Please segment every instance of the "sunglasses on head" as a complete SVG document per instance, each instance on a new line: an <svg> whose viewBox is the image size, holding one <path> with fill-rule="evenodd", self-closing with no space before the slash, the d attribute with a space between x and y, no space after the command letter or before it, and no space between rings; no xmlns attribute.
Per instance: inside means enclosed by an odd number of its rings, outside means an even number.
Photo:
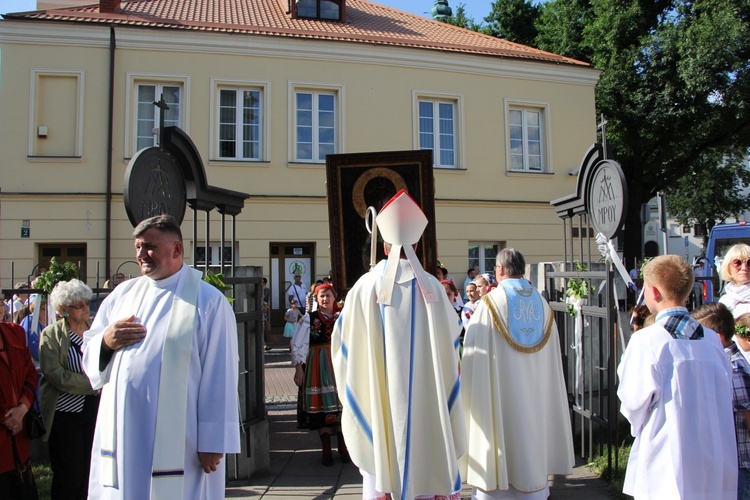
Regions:
<svg viewBox="0 0 750 500"><path fill-rule="evenodd" d="M743 260L739 259L732 259L731 264L735 269L739 270L743 265L743 263L746 267L750 267L750 259Z"/></svg>

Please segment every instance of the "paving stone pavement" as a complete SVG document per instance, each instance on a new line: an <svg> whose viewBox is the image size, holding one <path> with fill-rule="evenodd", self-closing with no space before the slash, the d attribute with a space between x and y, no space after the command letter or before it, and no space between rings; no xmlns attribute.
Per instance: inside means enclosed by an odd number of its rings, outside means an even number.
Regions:
<svg viewBox="0 0 750 500"><path fill-rule="evenodd" d="M266 403L270 437L271 470L257 475L247 481L231 483L226 490L226 498L262 498L267 500L282 499L362 499L362 479L356 466L342 463L334 451L335 462L333 467L322 466L320 458L320 441L315 433L296 429L296 386L293 382L294 370L291 366L288 342L270 343L272 349L265 352ZM550 479L551 500L581 499L600 500L613 498L607 483L596 476L581 461L570 476L555 476ZM465 485L461 497L468 499L471 495L471 489Z"/></svg>

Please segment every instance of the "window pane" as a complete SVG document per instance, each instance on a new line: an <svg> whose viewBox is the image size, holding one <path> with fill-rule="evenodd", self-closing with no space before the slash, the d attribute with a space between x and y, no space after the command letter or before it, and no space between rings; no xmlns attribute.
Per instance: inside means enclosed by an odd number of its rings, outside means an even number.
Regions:
<svg viewBox="0 0 750 500"><path fill-rule="evenodd" d="M335 153L334 146L333 144L320 144L319 147L319 152L318 159L321 160L325 160L326 155Z"/></svg>
<svg viewBox="0 0 750 500"><path fill-rule="evenodd" d="M320 15L321 19L330 19L339 20L339 7L334 1L328 0L320 0Z"/></svg>
<svg viewBox="0 0 750 500"><path fill-rule="evenodd" d="M540 124L540 113L531 111L527 111L526 114L527 125L530 127L538 127Z"/></svg>
<svg viewBox="0 0 750 500"><path fill-rule="evenodd" d="M298 141L297 148L297 155L296 155L298 159L305 159L312 160L312 144L308 143L299 143Z"/></svg>
<svg viewBox="0 0 750 500"><path fill-rule="evenodd" d="M511 126L509 130L510 134L511 141L522 141L523 137L523 128L519 126Z"/></svg>
<svg viewBox="0 0 750 500"><path fill-rule="evenodd" d="M510 125L513 126L522 126L522 115L521 111L517 110L510 110Z"/></svg>
<svg viewBox="0 0 750 500"><path fill-rule="evenodd" d="M312 143L312 127L297 127L297 141L303 143Z"/></svg>
<svg viewBox="0 0 750 500"><path fill-rule="evenodd" d="M310 17L314 18L317 17L317 0L297 0L297 15L301 17Z"/></svg>
<svg viewBox="0 0 750 500"><path fill-rule="evenodd" d="M152 102L156 100L155 97L156 87L153 85L138 85L138 103L147 103L153 106Z"/></svg>
<svg viewBox="0 0 750 500"><path fill-rule="evenodd" d="M319 126L324 127L333 127L335 123L335 114L332 112L324 111L320 111L318 114L319 122Z"/></svg>
<svg viewBox="0 0 750 500"><path fill-rule="evenodd" d="M469 268L473 268L474 266L479 265L479 244L469 244L468 250L468 254Z"/></svg>
<svg viewBox="0 0 750 500"><path fill-rule="evenodd" d="M323 94L319 96L319 110L324 111L334 111L335 100L333 95L327 94Z"/></svg>
<svg viewBox="0 0 750 500"><path fill-rule="evenodd" d="M332 144L335 142L335 138L334 129L330 128L321 128L319 131L319 142L322 144Z"/></svg>
<svg viewBox="0 0 750 500"><path fill-rule="evenodd" d="M308 93L297 93L297 110L312 110L312 94Z"/></svg>

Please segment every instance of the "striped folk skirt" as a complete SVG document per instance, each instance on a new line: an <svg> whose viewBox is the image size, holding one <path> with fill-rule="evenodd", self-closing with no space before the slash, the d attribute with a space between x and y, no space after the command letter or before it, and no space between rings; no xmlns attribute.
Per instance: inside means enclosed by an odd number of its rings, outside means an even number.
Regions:
<svg viewBox="0 0 750 500"><path fill-rule="evenodd" d="M315 430L322 427L335 426L340 424L342 408L337 392L337 388L331 359L330 344L322 344L320 345L311 345L305 368L305 381L298 394L298 406L297 410L298 428Z"/></svg>

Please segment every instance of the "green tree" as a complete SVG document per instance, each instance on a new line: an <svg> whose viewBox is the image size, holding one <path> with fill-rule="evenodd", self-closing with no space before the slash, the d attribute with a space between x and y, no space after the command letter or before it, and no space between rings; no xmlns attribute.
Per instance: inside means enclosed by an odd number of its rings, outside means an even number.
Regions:
<svg viewBox="0 0 750 500"><path fill-rule="evenodd" d="M584 29L591 16L591 9L589 0L557 0L549 2L540 5L539 15L536 21L537 35L534 43L535 47L561 55L584 61L591 61L592 57L591 49L584 42Z"/></svg>
<svg viewBox="0 0 750 500"><path fill-rule="evenodd" d="M491 12L483 19L488 25L489 34L501 37L510 41L526 45L534 45L537 34L536 22L539 16L539 7L535 5L529 0L494 0L491 4Z"/></svg>
<svg viewBox="0 0 750 500"><path fill-rule="evenodd" d="M598 69L603 70L596 90L597 108L608 120L608 142L615 146L615 157L622 165L629 188L629 208L626 220L625 251L627 259L641 254L640 205L661 190L666 191L685 175L706 168L703 162L735 149L746 150L750 147L750 4L745 0L590 0L578 2L579 15L539 17L538 24L548 50L565 55L585 57ZM580 19L585 20L578 48L571 41L580 30ZM564 0L555 0L545 8L563 10ZM564 19L569 24L555 27L544 23L561 23ZM733 185L725 185L717 189L730 190Z"/></svg>
<svg viewBox="0 0 750 500"><path fill-rule="evenodd" d="M748 168L748 151L736 147L730 154L723 150L715 150L705 153L694 165L695 169L675 182L665 191L668 210L683 225L700 224L704 230L704 247L707 242L709 232L717 220L722 221L730 217L735 217L743 211L750 209L750 200L743 188L750 185L750 172Z"/></svg>
<svg viewBox="0 0 750 500"><path fill-rule="evenodd" d="M491 34L489 28L480 23L478 25L472 17L467 16L465 8L465 4L461 3L455 10L455 13L448 19L445 22L452 25L487 34Z"/></svg>

